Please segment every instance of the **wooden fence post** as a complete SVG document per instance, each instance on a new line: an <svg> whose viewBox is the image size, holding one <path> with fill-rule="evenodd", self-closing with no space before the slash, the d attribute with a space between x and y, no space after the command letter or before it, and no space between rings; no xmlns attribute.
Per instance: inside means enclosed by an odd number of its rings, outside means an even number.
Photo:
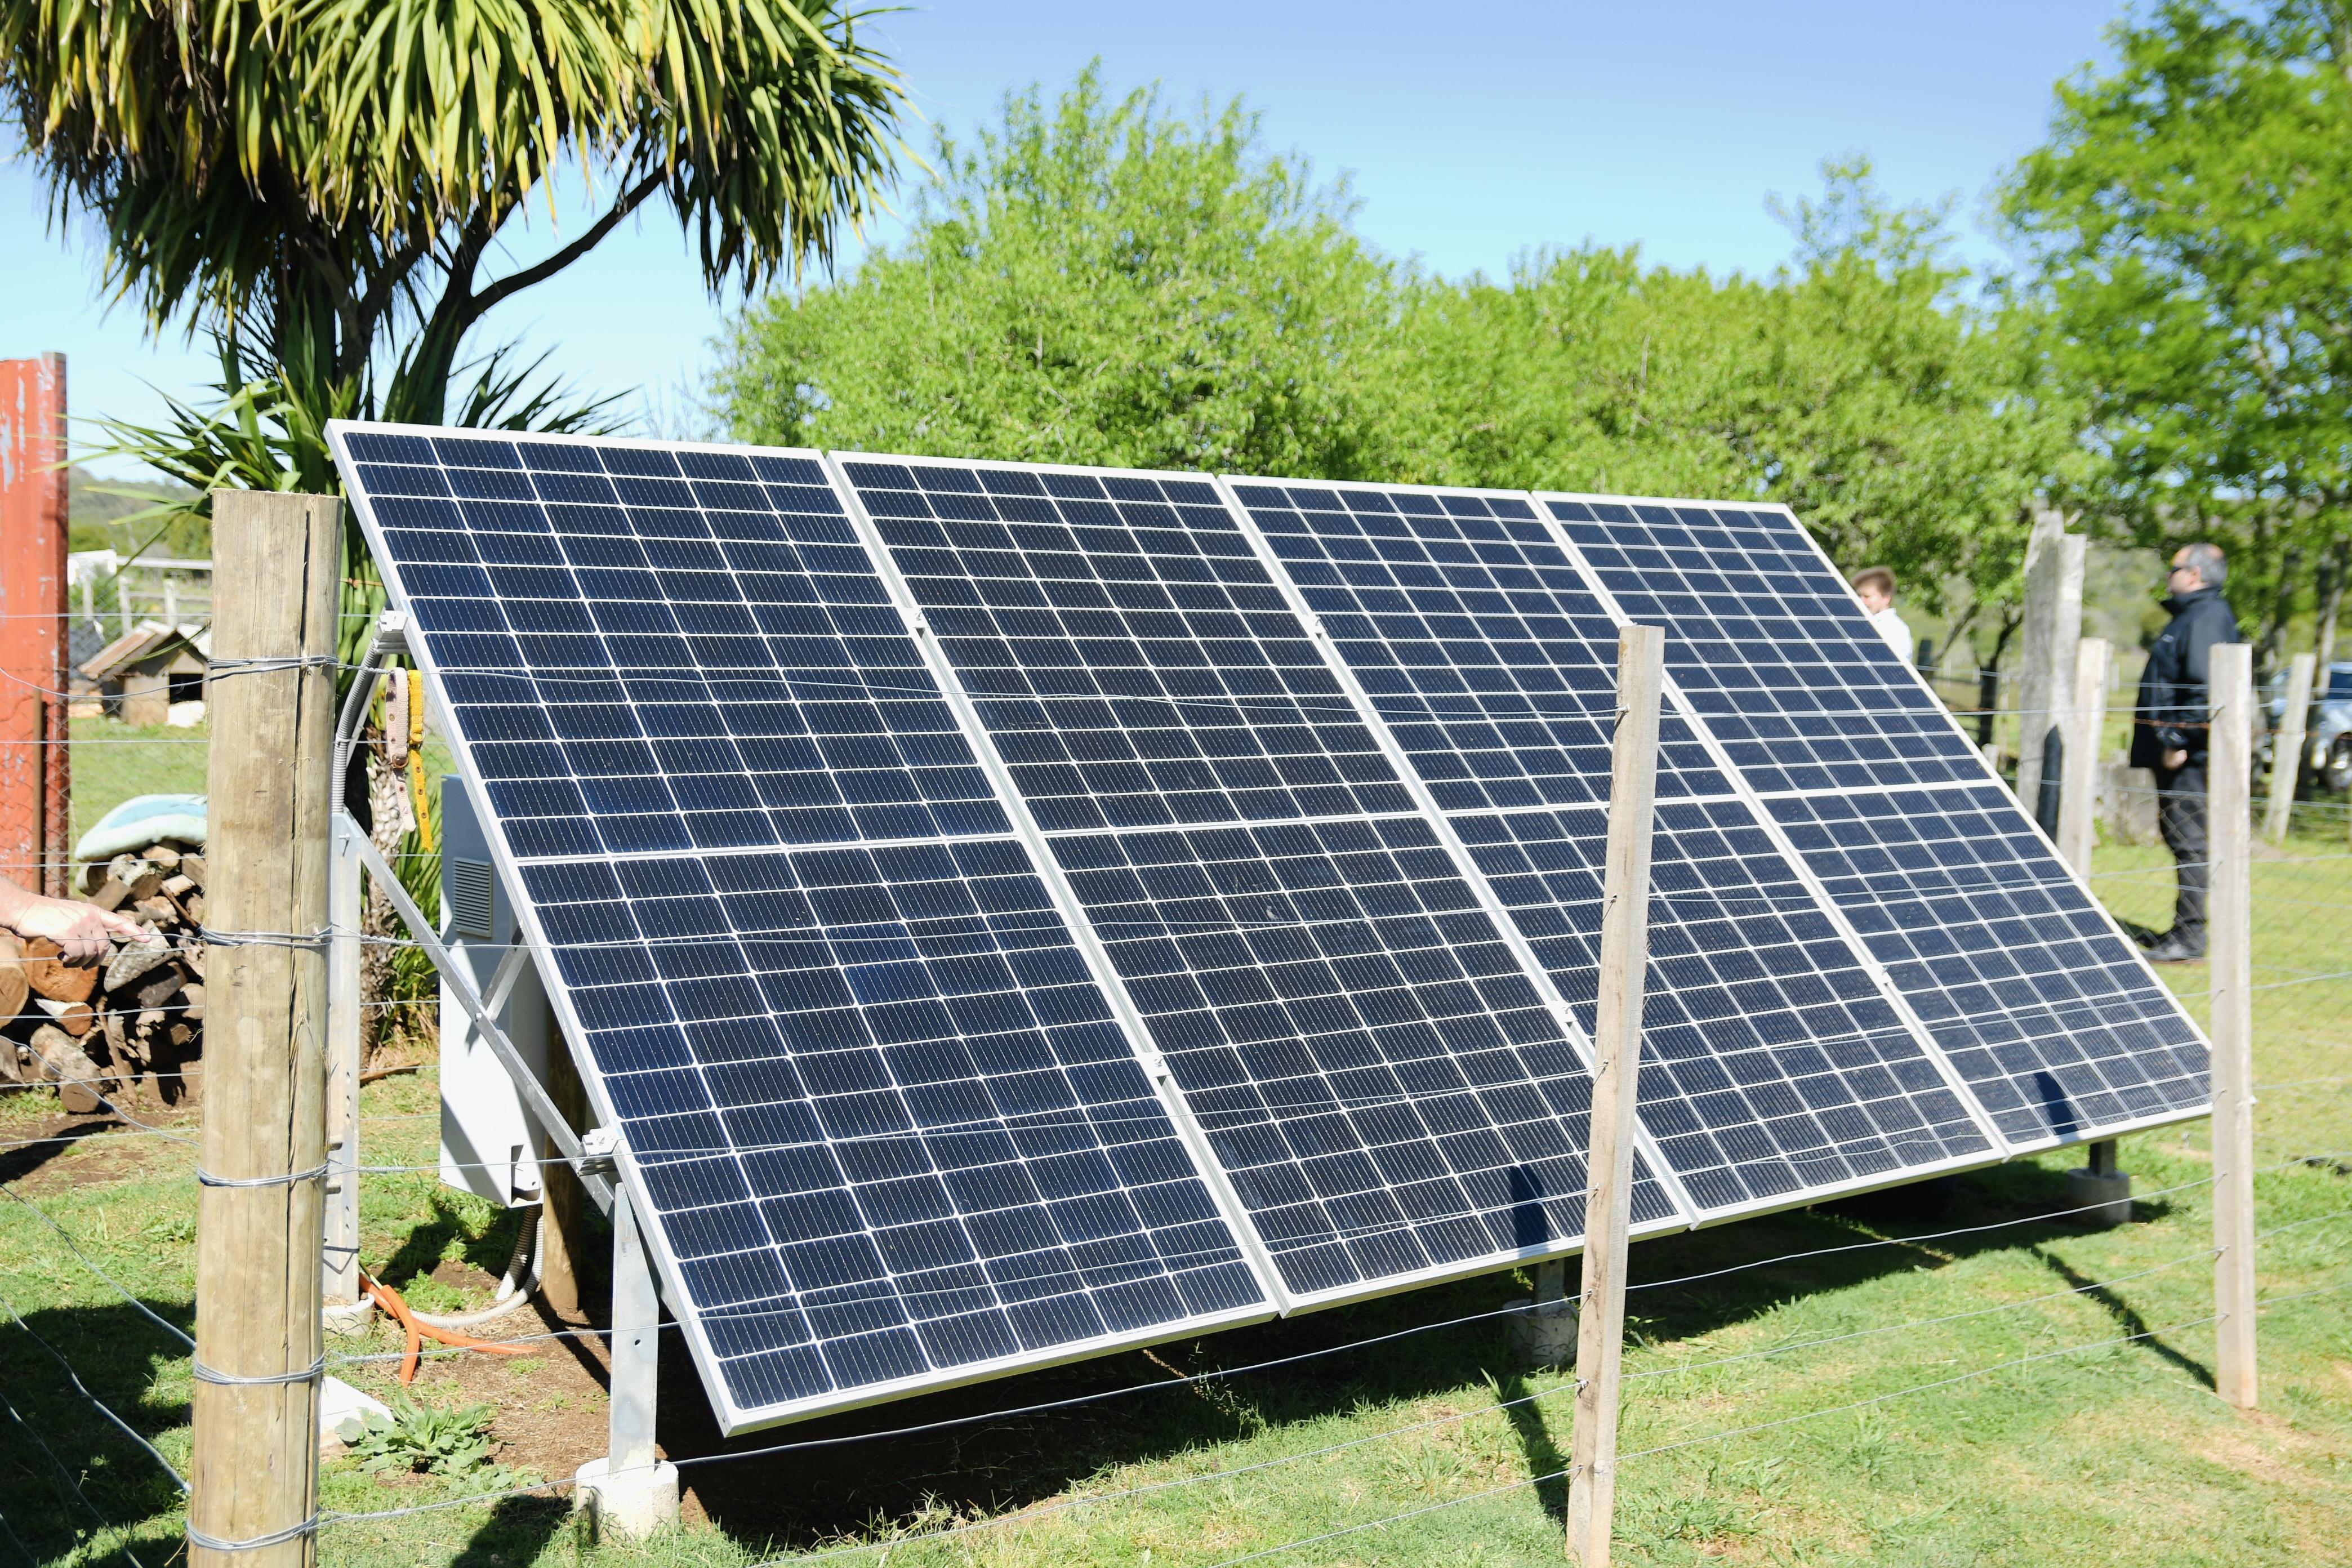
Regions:
<svg viewBox="0 0 2352 1568"><path fill-rule="evenodd" d="M2231 1405L2250 1410L2257 1405L2252 1121L2251 898L2252 647L2234 642L2212 647L2209 687L2214 704L2209 763L2209 813L2211 867L2209 938L2211 1040L2212 1160L2216 1258L2217 1392Z"/></svg>
<svg viewBox="0 0 2352 1568"><path fill-rule="evenodd" d="M1569 1557L1583 1568L1606 1568L1610 1562L1641 1026L1646 952L1646 926L1664 632L1656 626L1630 626L1621 630L1612 793L1609 806L1588 1164L1591 1180L1582 1257L1568 1530Z"/></svg>
<svg viewBox="0 0 2352 1568"><path fill-rule="evenodd" d="M2058 847L2063 857L2081 876L2089 877L2095 839L2096 781L2106 712L2107 692L2112 666L2112 647L2105 639L2083 638L2075 666L2073 722L2068 727L2062 791Z"/></svg>
<svg viewBox="0 0 2352 1568"><path fill-rule="evenodd" d="M217 568L209 700L207 921L221 933L211 949L201 1146L192 1488L187 1523L191 1563L205 1568L298 1568L314 1562L321 1342L320 1282L325 1153L324 1065L329 960L320 935L326 923L342 504L328 497L224 490L215 494L214 553Z"/></svg>
<svg viewBox="0 0 2352 1568"><path fill-rule="evenodd" d="M2293 656L2285 693L2284 710L2280 729L2273 741L2268 806L2264 827L2265 837L2275 844L2284 841L2287 834L2302 768L2302 755L2306 737L2306 723L2316 664L2315 654L2303 653Z"/></svg>
<svg viewBox="0 0 2352 1568"><path fill-rule="evenodd" d="M2065 712L2074 690L2076 657L2080 637L2085 544L2082 536L2065 533L2063 514L2047 510L2038 513L2027 553L2023 655L2019 705L2021 726L2017 783L2018 799L2055 840L2059 828L2053 800L2062 769L2042 766L2052 733L2056 732L2063 746L2069 733Z"/></svg>

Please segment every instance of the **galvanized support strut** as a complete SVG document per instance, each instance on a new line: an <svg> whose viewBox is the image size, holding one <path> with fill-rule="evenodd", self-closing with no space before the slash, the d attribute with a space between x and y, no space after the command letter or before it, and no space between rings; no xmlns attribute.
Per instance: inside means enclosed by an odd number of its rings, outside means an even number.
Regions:
<svg viewBox="0 0 2352 1568"><path fill-rule="evenodd" d="M616 1188L612 1212L614 1227L608 1456L583 1466L576 1474L575 1504L589 1512L598 1533L638 1540L677 1521L680 1497L677 1467L658 1460L656 1440L660 1301L651 1260L625 1188Z"/></svg>

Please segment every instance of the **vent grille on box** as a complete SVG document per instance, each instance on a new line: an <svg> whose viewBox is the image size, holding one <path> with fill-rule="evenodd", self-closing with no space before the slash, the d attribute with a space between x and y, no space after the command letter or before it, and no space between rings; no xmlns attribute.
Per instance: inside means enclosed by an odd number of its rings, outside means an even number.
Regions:
<svg viewBox="0 0 2352 1568"><path fill-rule="evenodd" d="M452 857L445 861L445 898L449 923L453 933L488 940L492 934L491 865L483 861Z"/></svg>

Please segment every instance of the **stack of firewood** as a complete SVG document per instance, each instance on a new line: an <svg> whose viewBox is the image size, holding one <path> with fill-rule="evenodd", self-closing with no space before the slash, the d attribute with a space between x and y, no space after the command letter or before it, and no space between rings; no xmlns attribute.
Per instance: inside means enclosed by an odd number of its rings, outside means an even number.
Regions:
<svg viewBox="0 0 2352 1568"><path fill-rule="evenodd" d="M204 857L190 847L168 841L85 868L83 889L88 900L142 921L156 933L150 939L121 941L105 963L80 967L64 963L56 944L41 938L24 944L0 933L0 1082L56 1084L66 1110L82 1113L138 1100L169 1106L185 1100L195 1088L205 1006Z"/></svg>

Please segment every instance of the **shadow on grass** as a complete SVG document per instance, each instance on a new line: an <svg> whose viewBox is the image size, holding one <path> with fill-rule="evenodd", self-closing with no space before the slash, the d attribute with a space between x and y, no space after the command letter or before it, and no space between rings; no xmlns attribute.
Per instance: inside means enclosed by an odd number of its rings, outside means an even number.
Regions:
<svg viewBox="0 0 2352 1568"><path fill-rule="evenodd" d="M37 1126L30 1137L12 1147L0 1148L0 1184L11 1184L37 1171L90 1137L116 1131L123 1124L110 1118L58 1125Z"/></svg>
<svg viewBox="0 0 2352 1568"><path fill-rule="evenodd" d="M25 1327L0 1319L0 1513L35 1563L50 1563L81 1551L83 1563L131 1563L121 1542L110 1552L90 1553L89 1541L110 1530L153 1526L132 1547L151 1567L161 1553L148 1549L157 1535L176 1536L180 1490L160 1465L89 1403L93 1396L149 1441L189 1421L185 1398L154 1402L146 1395L158 1375L186 1356L185 1349L127 1303L108 1306L43 1309L26 1313ZM192 1329L189 1303L151 1300L146 1304L167 1321ZM63 1368L31 1336L36 1335L70 1364L89 1394L78 1391Z"/></svg>
<svg viewBox="0 0 2352 1568"><path fill-rule="evenodd" d="M1552 1438L1550 1424L1543 1406L1532 1401L1522 1403L1530 1392L1522 1374L1516 1369L1503 1373L1496 1380L1497 1399L1507 1405L1507 1414L1521 1445L1529 1475L1550 1476L1568 1468L1569 1455ZM1538 1483L1536 1489L1539 1501L1557 1524L1564 1528L1568 1519L1569 1481L1563 1474ZM1564 1409L1560 1420L1565 1427L1569 1418Z"/></svg>
<svg viewBox="0 0 2352 1568"><path fill-rule="evenodd" d="M491 1507L489 1517L478 1526L450 1562L451 1568L508 1568L535 1561L550 1541L571 1525L573 1516L568 1496L521 1496L504 1498Z"/></svg>
<svg viewBox="0 0 2352 1568"><path fill-rule="evenodd" d="M397 1289L404 1289L438 1266L453 1239L459 1242L464 1261L495 1278L503 1271L511 1257L521 1222L521 1210L501 1210L487 1226L477 1231L478 1221L447 1192L435 1188L425 1198L429 1212L406 1233L400 1246L374 1277Z"/></svg>
<svg viewBox="0 0 2352 1568"><path fill-rule="evenodd" d="M1507 1272L1133 1352L1030 1373L728 1440L719 1436L679 1336L666 1335L659 1424L667 1458L685 1461L682 1483L709 1519L749 1548L770 1553L868 1535L877 1521L984 1517L1045 1502L1108 1468L1153 1462L1289 1424L1418 1400L1487 1382L1514 1400L1529 1390L1510 1361L1501 1316L1228 1379L1126 1394L1069 1409L974 1419L997 1412L1309 1352L1452 1318L1495 1312L1527 1295L1528 1284ZM1751 1318L1796 1295L1845 1289L1887 1274L1948 1267L1978 1252L2018 1247L2074 1228L2067 1219L1931 1240L1905 1240L1929 1232L2010 1221L2065 1207L2063 1173L2020 1162L1919 1194L1910 1188L1643 1242L1631 1251L1632 1320L1651 1338L1691 1337ZM1561 1468L1567 1392L1508 1412L1531 1475ZM1683 1285L1641 1287L1793 1253L1882 1239L1895 1243L1780 1263ZM1547 1510L1564 1518L1566 1487L1553 1482L1541 1491ZM721 1457L782 1444L809 1446L728 1462ZM904 1430L938 1422L969 1422L927 1434ZM2168 1212L2161 1203L2141 1205L2147 1219Z"/></svg>
<svg viewBox="0 0 2352 1568"><path fill-rule="evenodd" d="M2145 1317L2105 1286L2096 1284L2062 1259L2038 1247L2032 1248L2035 1256L2067 1285L2104 1309L2128 1335L2179 1371L2186 1373L2209 1390L2218 1387L2214 1373L2205 1364L2167 1344L2161 1338L2149 1336L2149 1326Z"/></svg>

